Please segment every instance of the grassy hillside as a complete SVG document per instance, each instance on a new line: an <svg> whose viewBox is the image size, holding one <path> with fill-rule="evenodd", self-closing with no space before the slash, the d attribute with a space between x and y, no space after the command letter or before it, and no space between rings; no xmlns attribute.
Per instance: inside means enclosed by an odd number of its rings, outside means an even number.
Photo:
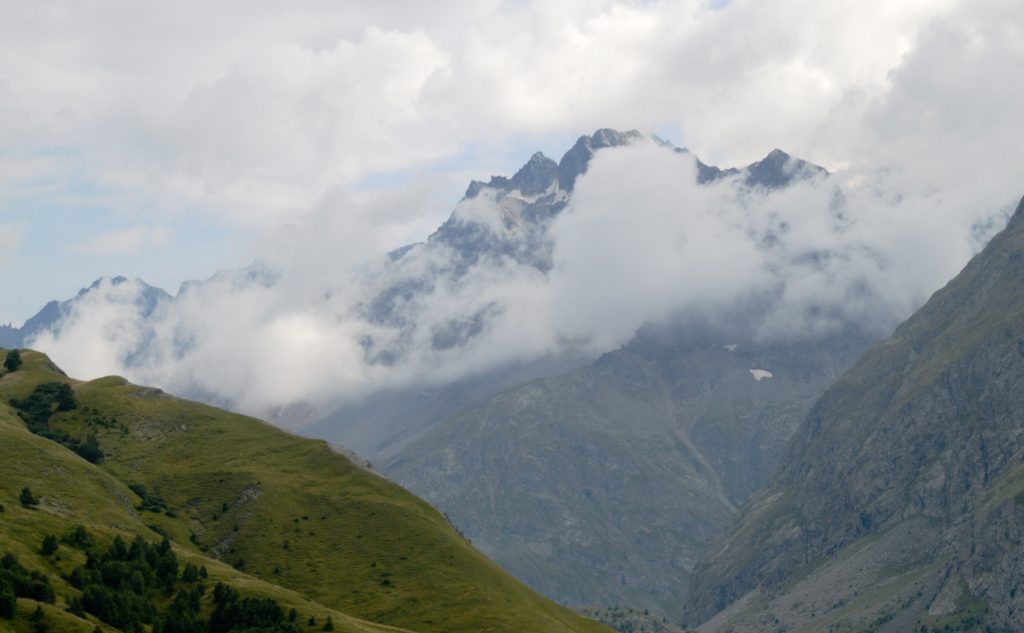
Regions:
<svg viewBox="0 0 1024 633"><path fill-rule="evenodd" d="M303 627L311 614L320 624L329 613L338 631L387 630L366 621L417 631L600 631L606 629L554 604L521 585L472 548L429 505L382 478L354 466L323 443L291 436L261 422L170 396L111 377L89 382L70 381L44 355L25 351L23 367L0 377L0 488L0 554L11 551L24 566L48 575L58 597L55 606L45 608L51 631L92 630L93 625L62 610L77 593L62 577L83 554L61 545L60 560L38 554L43 534L64 534L80 523L101 541L141 534L155 541L168 534L180 559L201 562L210 570L211 582L223 579L247 594L271 596L287 609L297 608ZM49 434L81 441L94 434L102 452L102 463L92 464L59 443L31 433L9 402L25 402L39 385L53 381L71 383L77 407L55 413L46 424ZM17 497L25 485L41 498L37 509L23 508ZM19 599L19 617L36 609L32 602ZM14 621L26 631L33 626L21 617Z"/></svg>

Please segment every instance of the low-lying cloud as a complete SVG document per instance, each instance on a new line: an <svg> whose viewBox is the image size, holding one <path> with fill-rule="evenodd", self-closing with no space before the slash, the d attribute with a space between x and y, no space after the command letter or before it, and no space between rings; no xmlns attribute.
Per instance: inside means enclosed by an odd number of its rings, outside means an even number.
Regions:
<svg viewBox="0 0 1024 633"><path fill-rule="evenodd" d="M468 32L428 15L368 14L388 28L327 32L308 14L283 41L213 46L221 38L203 38L206 63L194 58L114 109L85 99L70 118L30 106L58 88L69 104L77 94L120 94L70 82L45 83L31 68L0 61L22 87L4 109L17 124L0 130L14 148L32 145L33 131L65 120L55 136L76 138L79 127L102 135L103 180L171 193L164 202L199 200L244 223L261 265L187 287L143 320L139 284L104 284L79 303L57 334L44 334L34 342L75 376L123 373L132 379L254 411L285 403L355 398L385 387L449 381L498 367L568 353L596 354L624 343L646 322L673 319L740 322L752 339L823 336L849 325L886 333L960 269L997 229L1024 192L1023 138L1024 54L1021 4L1002 0L888 3L732 2L719 12L700 0L682 2L495 5L478 9L458 4L474 20ZM600 125L682 129L685 143L710 162L751 159L776 145L830 168L834 174L766 194L733 180L697 187L690 158L650 143L599 152L564 210L539 240L506 203L484 194L456 210L456 219L505 244L528 244L467 263L438 239L393 261L384 253L401 236L429 232L400 193L371 200L352 192L366 175L430 163L472 148ZM118 55L112 86L133 73L132 56ZM528 255L537 249L551 268L531 266ZM133 163L142 154L141 171L106 168ZM264 28L257 15L242 30Z"/></svg>
<svg viewBox="0 0 1024 633"><path fill-rule="evenodd" d="M649 141L598 152L567 206L548 228L552 267L547 272L511 256L489 253L455 273L457 257L450 246L434 241L398 259L367 260L345 253L347 227L331 214L311 215L309 223L278 240L278 252L259 265L188 286L144 320L141 283L104 284L80 300L57 333L44 334L32 344L48 352L73 375L89 377L111 372L254 412L293 402L316 404L359 397L383 388L450 381L497 367L565 354L596 354L624 344L644 323L684 319L743 324L751 341L825 336L851 326L883 335L955 273L1005 219L1008 207L977 209L935 192L899 189L882 174L846 172L803 180L777 192L746 186L741 177L698 186L693 158ZM454 217L477 226L497 240L518 240L522 229L493 195L464 201ZM386 316L375 315L366 307L387 293L398 293Z"/></svg>

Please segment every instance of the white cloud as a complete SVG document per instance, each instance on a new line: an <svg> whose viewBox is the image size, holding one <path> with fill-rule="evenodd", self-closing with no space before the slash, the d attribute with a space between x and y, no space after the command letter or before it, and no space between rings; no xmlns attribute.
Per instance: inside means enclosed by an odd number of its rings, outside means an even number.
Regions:
<svg viewBox="0 0 1024 633"><path fill-rule="evenodd" d="M1016 75L1022 6L1005 0L938 0L882 1L738 0L716 11L705 0L597 1L497 3L441 2L425 7L409 3L304 3L290 6L229 2L214 8L195 2L140 6L122 2L72 3L48 7L7 2L0 36L0 141L10 154L26 160L42 148L70 148L74 155L51 168L117 190L146 194L158 211L199 206L243 224L292 220L336 185L347 187L374 172L422 167L468 150L603 126L654 130L671 125L685 130L685 142L708 160L731 162L751 161L776 145L831 166L866 158L856 151L865 112L874 112L893 90L894 79L914 63L904 64L943 29L962 33L970 50L995 62L989 71L943 82L950 94L914 93L924 99L986 94L997 68ZM963 69L960 41L947 48L934 47L923 65L935 69L945 54ZM1013 97L1014 81L1004 81L1002 91ZM898 112L883 119L895 125Z"/></svg>
<svg viewBox="0 0 1024 633"><path fill-rule="evenodd" d="M115 285L107 279L100 283L95 292L87 293L64 322L67 334L58 337L48 331L41 334L30 344L39 349L45 349L55 357L64 360L72 371L79 371L90 378L127 373L124 367L125 357L137 350L146 337L147 328L140 317L141 312L137 302L143 289L142 284L137 280Z"/></svg>
<svg viewBox="0 0 1024 633"><path fill-rule="evenodd" d="M441 383L505 365L568 353L600 353L627 342L642 324L672 319L729 324L722 342L815 337L852 326L883 335L961 267L977 247L975 225L997 226L1003 209L963 209L955 196L895 187L904 185L853 173L807 180L770 194L744 186L739 178L699 187L692 158L648 142L600 152L578 183L571 203L550 226L554 266L548 274L506 256L484 257L453 278L457 260L450 248L437 244L412 251L396 263L366 263L369 250L359 248L360 236L372 234L372 227L351 225L339 219L366 217L351 200L330 200L325 208L354 207L342 216L320 211L276 243L267 268L225 274L187 289L143 324L130 289L101 287L100 294L77 306L57 337L48 334L33 342L75 375L89 376L116 367L136 380L257 412L293 401L317 404L356 397L384 388L420 383ZM479 228L493 239L524 240L521 224L494 221L512 211L493 196L482 194L459 208L460 224ZM383 319L369 317L368 305L394 291L399 298Z"/></svg>
<svg viewBox="0 0 1024 633"><path fill-rule="evenodd" d="M753 336L770 337L826 332L848 321L883 330L907 315L966 262L1021 190L1024 80L1024 4L1011 0L810 1L735 0L716 12L705 1L627 2L581 0L555 3L305 4L281 17L272 5L226 4L188 20L189 7L162 5L152 15L118 3L74 4L49 13L12 5L0 33L0 141L14 157L48 145L73 145L71 158L27 170L65 169L118 191L147 191L157 210L196 205L257 235L251 251L269 260L281 278L270 287L219 278L158 315L144 361L132 369L135 379L185 391L202 388L251 410L293 399L321 399L417 381L439 381L576 347L598 352L622 343L644 322L676 315L708 319L742 311ZM436 274L452 264L444 249L417 252L391 268L369 264L386 251L427 232L439 210L410 202L446 189L426 175L403 191L360 193L355 186L368 174L427 167L464 152L485 154L599 126L682 129L682 142L707 161L741 164L777 146L835 169L835 176L764 197L726 183L698 189L685 158L646 145L602 153L579 184L574 201L552 228L554 268L548 276L503 257L472 268L455 284ZM109 338L124 312L87 305L96 315L74 315L60 340L39 339L70 371L92 376L84 349L114 369L125 349ZM395 317L415 321L416 326L374 323L365 318L366 301L400 281L434 287L396 300ZM507 229L486 195L459 207L459 219L482 222L495 235ZM439 332L480 328L476 339L460 347L433 346ZM390 363L366 361L369 341L398 355Z"/></svg>
<svg viewBox="0 0 1024 633"><path fill-rule="evenodd" d="M171 235L171 231L167 228L162 226L135 226L112 230L98 234L87 241L75 247L76 252L100 256L125 256L136 255L144 250L158 248L166 244Z"/></svg>

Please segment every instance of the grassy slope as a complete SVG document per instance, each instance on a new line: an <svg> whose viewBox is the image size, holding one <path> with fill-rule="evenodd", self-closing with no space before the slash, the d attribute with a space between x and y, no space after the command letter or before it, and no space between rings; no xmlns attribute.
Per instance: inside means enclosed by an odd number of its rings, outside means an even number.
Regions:
<svg viewBox="0 0 1024 633"><path fill-rule="evenodd" d="M606 629L554 604L517 582L460 538L437 511L397 486L356 467L323 443L289 435L261 422L108 378L85 383L73 382L79 408L54 417L50 425L83 435L93 417L117 417L118 427L94 428L107 459L101 467L91 465L59 445L28 433L6 403L13 397L23 397L42 381L66 380L44 355L27 352L23 369L0 378L0 498L8 510L0 516L0 547L20 555L28 563L45 564L33 551L44 533L64 531L78 521L97 531L143 532L145 525L160 525L184 552L221 558L241 569L208 561L211 572L285 597L278 600L312 613L331 608L363 619L418 631L600 631ZM139 500L126 486L140 482L164 497L177 516L134 511ZM26 483L44 498L40 511L23 510L16 496ZM374 629L338 614L333 618L353 631ZM320 604L306 603L299 593Z"/></svg>

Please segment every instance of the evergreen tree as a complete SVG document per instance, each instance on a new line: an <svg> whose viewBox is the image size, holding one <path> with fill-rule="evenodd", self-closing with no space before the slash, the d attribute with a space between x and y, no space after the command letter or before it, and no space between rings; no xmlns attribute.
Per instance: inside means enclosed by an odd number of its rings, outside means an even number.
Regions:
<svg viewBox="0 0 1024 633"><path fill-rule="evenodd" d="M87 549L93 545L93 539L86 529L82 525L78 525L63 538L64 542L78 549Z"/></svg>
<svg viewBox="0 0 1024 633"><path fill-rule="evenodd" d="M185 565L182 575L181 580L186 583L191 583L196 582L199 578L199 569L190 563Z"/></svg>
<svg viewBox="0 0 1024 633"><path fill-rule="evenodd" d="M40 552L43 556L49 556L55 553L59 547L59 543L56 535L51 534L44 537L41 545Z"/></svg>
<svg viewBox="0 0 1024 633"><path fill-rule="evenodd" d="M155 571L158 579L168 589L172 588L174 584L177 580L179 568L177 558L173 552L169 549L158 559Z"/></svg>
<svg viewBox="0 0 1024 633"><path fill-rule="evenodd" d="M76 445L73 449L77 454L91 463L95 464L99 464L103 462L104 456L95 434L89 434L84 442Z"/></svg>
<svg viewBox="0 0 1024 633"><path fill-rule="evenodd" d="M0 592L0 619L11 619L14 617L16 610L16 597L13 592L5 590Z"/></svg>
<svg viewBox="0 0 1024 633"><path fill-rule="evenodd" d="M9 351L8 351L4 362L4 366L9 372L13 372L19 369L23 363L19 349L14 349Z"/></svg>
<svg viewBox="0 0 1024 633"><path fill-rule="evenodd" d="M32 492L28 486L25 486L20 493L20 501L24 508L31 508L39 505L39 500Z"/></svg>

